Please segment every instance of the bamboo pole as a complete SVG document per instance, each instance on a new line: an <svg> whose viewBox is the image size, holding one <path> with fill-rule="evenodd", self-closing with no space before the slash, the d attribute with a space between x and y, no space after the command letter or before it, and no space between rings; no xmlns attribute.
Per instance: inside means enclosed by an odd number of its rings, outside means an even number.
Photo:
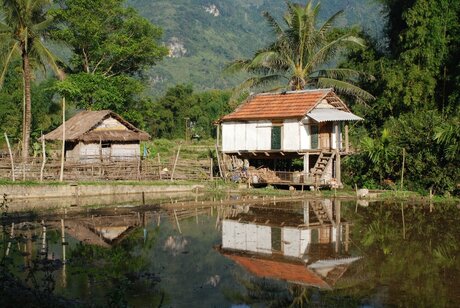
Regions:
<svg viewBox="0 0 460 308"><path fill-rule="evenodd" d="M406 151L405 153L405 148L403 148L402 153L403 159L402 163L401 178L401 191L403 188L404 175L405 161L405 157Z"/></svg>
<svg viewBox="0 0 460 308"><path fill-rule="evenodd" d="M12 176L12 180L14 183L15 179L14 160L12 153L12 152L9 140L7 135L6 132L4 134L6 142L7 142L8 149L11 163Z"/></svg>
<svg viewBox="0 0 460 308"><path fill-rule="evenodd" d="M181 148L181 144L182 145L181 143L178 148L174 163L173 168L171 175L171 181L175 180L174 179L174 175L175 171L179 156Z"/></svg>
<svg viewBox="0 0 460 308"><path fill-rule="evenodd" d="M45 142L44 137L42 132L41 136L42 150L42 156L43 158L41 167L40 172L40 182L44 181L43 180L43 177L44 169L46 162L46 155L45 146Z"/></svg>
<svg viewBox="0 0 460 308"><path fill-rule="evenodd" d="M65 151L65 136L66 138L65 129L66 131L65 122L65 97L62 97L62 139L61 158L60 178L60 182L64 181L63 180L64 174L64 169Z"/></svg>

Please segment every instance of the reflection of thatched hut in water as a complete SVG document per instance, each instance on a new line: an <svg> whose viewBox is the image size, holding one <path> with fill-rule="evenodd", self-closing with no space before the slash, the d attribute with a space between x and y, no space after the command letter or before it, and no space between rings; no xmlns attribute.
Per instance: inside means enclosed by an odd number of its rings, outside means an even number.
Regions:
<svg viewBox="0 0 460 308"><path fill-rule="evenodd" d="M103 247L109 247L121 241L139 226L142 224L145 219L144 212L141 219L140 215L107 216L103 216L70 220L65 220L65 229L66 233L81 242L86 244L95 245Z"/></svg>
<svg viewBox="0 0 460 308"><path fill-rule="evenodd" d="M223 221L222 230L222 245L221 252L256 276L284 280L294 283L329 289L333 287L337 281L347 270L350 264L360 257L351 257L348 252L349 232L349 223L340 218L340 202L333 203L329 200L321 201L305 201L303 209L293 210L275 209L253 206L247 212L243 212Z"/></svg>
<svg viewBox="0 0 460 308"><path fill-rule="evenodd" d="M77 114L65 122L66 158L67 161L93 162L103 160L128 160L139 159L140 155L140 141L148 140L150 137L147 133L137 128L125 120L117 114L109 110L102 110L100 111L83 111ZM45 140L62 140L62 135L63 125L44 136Z"/></svg>

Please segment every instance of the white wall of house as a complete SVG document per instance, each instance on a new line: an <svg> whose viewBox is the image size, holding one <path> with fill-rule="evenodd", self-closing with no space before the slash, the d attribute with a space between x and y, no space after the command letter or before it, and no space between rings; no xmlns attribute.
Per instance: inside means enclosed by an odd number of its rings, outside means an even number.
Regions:
<svg viewBox="0 0 460 308"><path fill-rule="evenodd" d="M226 122L221 124L222 130L222 152L251 151L267 151L271 150L271 134L272 122L268 121L252 121L248 122ZM288 119L283 122L281 133L281 151L292 152L312 149L311 142L311 128L310 124L314 122L306 117L301 121L294 119ZM332 149L338 149L341 144L341 132L339 122L333 122L330 144Z"/></svg>
<svg viewBox="0 0 460 308"><path fill-rule="evenodd" d="M86 162L96 162L100 160L100 144L98 143L85 144L81 142L80 143L80 160Z"/></svg>
<svg viewBox="0 0 460 308"><path fill-rule="evenodd" d="M138 144L112 144L111 147L111 158L114 160L129 160L138 159L140 156L140 145Z"/></svg>
<svg viewBox="0 0 460 308"><path fill-rule="evenodd" d="M283 122L282 137L282 149L286 151L295 151L300 150L300 124L298 120L292 119L288 119L290 120L286 120Z"/></svg>
<svg viewBox="0 0 460 308"><path fill-rule="evenodd" d="M271 227L245 223L241 223L233 220L224 220L222 226L222 232L223 236L222 243L222 247L226 249L233 249L261 253L271 254Z"/></svg>
<svg viewBox="0 0 460 308"><path fill-rule="evenodd" d="M302 258L307 252L308 245L311 243L311 230L307 229L301 229L288 227L284 227L282 230L283 254L286 256L298 258Z"/></svg>
<svg viewBox="0 0 460 308"><path fill-rule="evenodd" d="M258 253L272 254L272 243L271 239L272 227L254 224L243 223L233 220L224 220L222 230L223 234L222 247L226 249L232 249ZM282 248L283 255L298 258L302 258L307 252L308 246L311 242L311 229L301 229L290 227L284 227L281 232Z"/></svg>
<svg viewBox="0 0 460 308"><path fill-rule="evenodd" d="M259 121L258 120L256 129L257 131L257 150L270 150L271 148L271 133L272 123L269 121Z"/></svg>

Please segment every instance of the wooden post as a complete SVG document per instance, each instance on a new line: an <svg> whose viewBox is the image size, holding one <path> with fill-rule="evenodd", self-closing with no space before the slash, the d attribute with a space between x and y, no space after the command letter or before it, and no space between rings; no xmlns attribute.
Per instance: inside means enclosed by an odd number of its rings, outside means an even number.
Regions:
<svg viewBox="0 0 460 308"><path fill-rule="evenodd" d="M403 187L404 174L405 162L405 148L403 148L402 153L403 159L402 163L401 178L401 183L400 188L402 191Z"/></svg>
<svg viewBox="0 0 460 308"><path fill-rule="evenodd" d="M6 256L8 256L10 251L11 243L14 236L14 225L15 227L14 221L11 226L10 237L7 247L6 252L5 251Z"/></svg>
<svg viewBox="0 0 460 308"><path fill-rule="evenodd" d="M161 165L160 153L157 153L158 163L159 178L161 181L162 177L161 172L162 172Z"/></svg>
<svg viewBox="0 0 460 308"><path fill-rule="evenodd" d="M179 222L177 215L176 210L174 210L175 219L176 221L179 233L182 234Z"/></svg>
<svg viewBox="0 0 460 308"><path fill-rule="evenodd" d="M66 136L65 129L66 131L65 122L65 97L62 97L62 139L61 158L60 179L59 177L61 183L63 181L64 171L65 150L65 140Z"/></svg>
<svg viewBox="0 0 460 308"><path fill-rule="evenodd" d="M181 144L182 145L181 143L178 148L174 163L173 168L171 175L171 181L175 180L174 179L174 175L175 171L179 156L181 148Z"/></svg>
<svg viewBox="0 0 460 308"><path fill-rule="evenodd" d="M346 124L345 127L345 152L348 153L349 151L349 137L348 133L349 127L348 129L348 124Z"/></svg>
<svg viewBox="0 0 460 308"><path fill-rule="evenodd" d="M45 142L44 137L42 132L41 136L42 150L42 163L40 173L40 182L44 181L43 180L43 177L44 169L46 162L46 153Z"/></svg>
<svg viewBox="0 0 460 308"><path fill-rule="evenodd" d="M345 226L345 252L348 253L349 247L349 223L346 223Z"/></svg>
<svg viewBox="0 0 460 308"><path fill-rule="evenodd" d="M220 177L223 179L224 178L223 175L221 164L220 156L219 151L217 144L216 145L216 154L218 162L219 171Z"/></svg>
<svg viewBox="0 0 460 308"><path fill-rule="evenodd" d="M141 179L141 158L139 155L137 163L137 180L140 181Z"/></svg>
<svg viewBox="0 0 460 308"><path fill-rule="evenodd" d="M66 252L65 245L66 247L65 238L65 234L64 219L61 219L61 240L63 252L62 259L62 261L65 265L66 261Z"/></svg>
<svg viewBox="0 0 460 308"><path fill-rule="evenodd" d="M336 150L336 171L335 169L337 185L338 185L340 188L342 184L341 181L341 159L339 150Z"/></svg>
<svg viewBox="0 0 460 308"><path fill-rule="evenodd" d="M402 218L403 230L403 239L406 239L405 222L404 211L404 206L402 202L401 205Z"/></svg>
<svg viewBox="0 0 460 308"><path fill-rule="evenodd" d="M213 158L210 158L210 179L212 182L213 178Z"/></svg>
<svg viewBox="0 0 460 308"><path fill-rule="evenodd" d="M218 123L217 126L217 133L216 144L216 148L220 147L219 146L220 140L220 123Z"/></svg>
<svg viewBox="0 0 460 308"><path fill-rule="evenodd" d="M15 174L14 165L14 161L10 144L8 137L6 133L6 131L4 134L6 142L7 142L8 149L11 163L12 179L13 183L15 180Z"/></svg>

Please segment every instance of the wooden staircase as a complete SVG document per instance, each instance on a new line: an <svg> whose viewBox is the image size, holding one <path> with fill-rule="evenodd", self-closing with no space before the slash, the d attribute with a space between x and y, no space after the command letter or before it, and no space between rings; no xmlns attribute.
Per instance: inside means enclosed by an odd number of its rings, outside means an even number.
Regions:
<svg viewBox="0 0 460 308"><path fill-rule="evenodd" d="M323 151L322 151L319 156L317 161L312 169L312 175L318 178L321 178L328 165L333 159L335 155L335 152Z"/></svg>

